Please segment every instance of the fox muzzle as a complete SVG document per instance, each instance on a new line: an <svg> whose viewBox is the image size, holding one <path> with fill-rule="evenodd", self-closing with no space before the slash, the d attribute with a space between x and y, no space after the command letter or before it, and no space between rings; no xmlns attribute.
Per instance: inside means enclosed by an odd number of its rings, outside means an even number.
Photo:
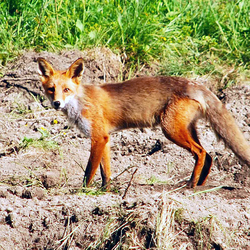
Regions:
<svg viewBox="0 0 250 250"><path fill-rule="evenodd" d="M52 103L54 108L57 110L60 108L61 104L61 102L59 101L55 101Z"/></svg>

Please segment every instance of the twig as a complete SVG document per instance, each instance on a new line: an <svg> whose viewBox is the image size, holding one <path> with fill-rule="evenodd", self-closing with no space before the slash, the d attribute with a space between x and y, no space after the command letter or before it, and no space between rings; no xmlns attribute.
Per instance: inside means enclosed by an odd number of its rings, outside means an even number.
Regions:
<svg viewBox="0 0 250 250"><path fill-rule="evenodd" d="M10 78L5 77L1 79L0 82L13 81L13 82L18 81L37 81L40 79L38 78L23 78L19 77L15 78L10 77ZM13 86L15 86L14 84Z"/></svg>
<svg viewBox="0 0 250 250"><path fill-rule="evenodd" d="M51 117L41 117L37 118L32 118L28 119L28 118L25 119L19 118L14 121L21 121L30 122L35 121L35 122L39 120L39 121L42 120L49 120L53 118Z"/></svg>
<svg viewBox="0 0 250 250"><path fill-rule="evenodd" d="M67 243L69 240L71 245L72 240L71 238L74 234L80 227L82 224L82 223L80 224L72 230L69 234L65 236L61 239L57 241L57 244L61 244L55 249L58 249L64 245L67 244ZM68 223L67 228L69 225ZM66 232L65 230L64 234Z"/></svg>
<svg viewBox="0 0 250 250"><path fill-rule="evenodd" d="M77 165L83 170L84 173L85 171L85 170L81 163L80 163L75 160L74 160Z"/></svg>
<svg viewBox="0 0 250 250"><path fill-rule="evenodd" d="M187 184L186 184L182 185L182 186L169 191L164 194L168 194L178 191L183 188L187 186Z"/></svg>
<svg viewBox="0 0 250 250"><path fill-rule="evenodd" d="M115 177L111 180L113 181L117 179L119 178L117 177L119 177L130 169L133 168L134 168L134 166L130 166L125 169Z"/></svg>
<svg viewBox="0 0 250 250"><path fill-rule="evenodd" d="M139 168L136 168L132 175L128 185L126 189L125 188L124 196L123 194L122 199L124 199L125 198L129 188L130 188L130 187L132 183L133 178L138 169Z"/></svg>

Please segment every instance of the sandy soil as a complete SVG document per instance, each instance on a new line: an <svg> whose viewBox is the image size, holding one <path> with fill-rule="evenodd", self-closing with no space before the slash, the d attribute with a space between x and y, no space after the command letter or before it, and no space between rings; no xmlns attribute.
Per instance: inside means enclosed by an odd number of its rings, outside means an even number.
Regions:
<svg viewBox="0 0 250 250"><path fill-rule="evenodd" d="M39 53L27 52L14 63L6 68L4 75L0 79L0 249L160 249L250 249L250 176L248 168L237 159L231 151L218 141L207 123L201 122L198 127L202 144L214 159L214 166L205 187L193 189L179 188L179 183L190 178L194 162L192 155L165 139L160 128L148 129L133 129L113 134L111 143L112 151L112 192L104 193L100 191L101 178L98 171L92 189L82 190L82 179L89 154L90 142L75 128L70 126L62 114L53 110L44 96L37 72L36 57L43 56L59 69L64 69L80 56L86 59L86 67L83 82L91 83L113 82L120 78L123 66L119 58L107 49L96 49L83 52L75 51L65 52L59 55L46 52ZM250 85L243 85L221 91L218 95L235 117L247 140L250 141ZM209 81L204 83L209 87Z"/></svg>

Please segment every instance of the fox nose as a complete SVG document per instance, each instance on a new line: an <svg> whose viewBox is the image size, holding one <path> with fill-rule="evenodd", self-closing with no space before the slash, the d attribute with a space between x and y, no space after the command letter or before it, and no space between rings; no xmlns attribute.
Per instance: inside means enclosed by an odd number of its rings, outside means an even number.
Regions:
<svg viewBox="0 0 250 250"><path fill-rule="evenodd" d="M60 101L54 101L53 104L54 108L57 109L60 107Z"/></svg>

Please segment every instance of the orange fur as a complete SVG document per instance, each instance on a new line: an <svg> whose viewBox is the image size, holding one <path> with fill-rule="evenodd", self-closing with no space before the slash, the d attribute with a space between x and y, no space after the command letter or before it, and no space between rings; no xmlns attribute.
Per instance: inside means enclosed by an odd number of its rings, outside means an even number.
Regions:
<svg viewBox="0 0 250 250"><path fill-rule="evenodd" d="M98 86L81 84L81 80L84 66L82 57L77 60L65 71L56 71L44 58L38 58L39 71L41 75L41 80L46 94L50 100L53 107L64 112L68 117L70 121L76 124L81 131L91 138L91 152L85 173L84 182L86 186L90 185L98 167L100 166L102 178L102 185L109 189L111 173L110 166L110 134L118 130L136 127L148 127L160 125L165 136L175 143L191 152L195 158L195 166L189 183L192 188L198 185L204 185L206 181L212 165L212 159L201 145L198 138L195 125L197 120L205 116L211 123L215 131L237 155L238 157L250 166L250 148L234 121L232 117L215 95L208 90L203 86L183 78L173 77L149 77L133 79L122 83L98 85Z"/></svg>

